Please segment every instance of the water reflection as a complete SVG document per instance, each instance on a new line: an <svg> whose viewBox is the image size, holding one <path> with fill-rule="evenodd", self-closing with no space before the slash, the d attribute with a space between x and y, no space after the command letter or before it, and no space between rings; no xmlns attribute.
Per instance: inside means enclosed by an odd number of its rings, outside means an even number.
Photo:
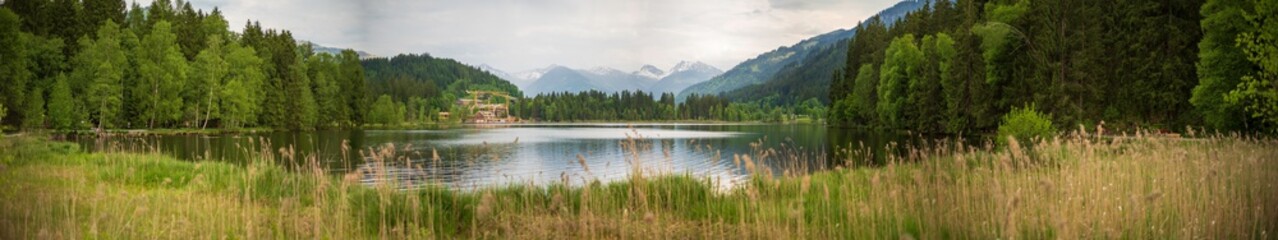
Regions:
<svg viewBox="0 0 1278 240"><path fill-rule="evenodd" d="M699 142L706 143L718 139L736 138L748 134L739 132L646 128L623 128L616 126L592 127L520 127L412 132L419 137L396 141L408 145L385 145L384 148L393 148L392 154L375 154L367 157L356 171L370 184L379 184L394 181L405 187L419 186L426 183L441 184L458 189L525 184L545 185L556 182L577 185L596 180L604 182L626 179L638 171L650 175L685 174L712 179L716 182L734 183L747 176L729 162L716 159L722 155L708 147L692 147ZM368 136L399 136L404 133L393 131L369 131Z"/></svg>
<svg viewBox="0 0 1278 240"><path fill-rule="evenodd" d="M470 127L446 129L398 131L394 130L283 132L225 135L197 135L118 137L100 141L80 139L87 149L100 149L104 146L131 149L154 149L188 160L210 160L244 163L257 154L274 154L279 163L286 166L304 166L304 159L313 158L333 174L353 176L370 185L393 183L397 186L411 188L434 184L460 189L529 184L540 185L559 183L578 185L595 180L606 182L626 179L641 171L645 176L681 174L707 179L725 188L748 178L751 173L736 155L749 155L758 172L771 174L804 173L843 163L839 148L858 145L882 146L887 142L901 141L904 137L893 135L879 135L807 125L769 125L593 124L589 125L526 125ZM852 156L856 162L874 162L876 157L872 152L864 156ZM275 149L288 146L289 151L263 151L259 149ZM293 152L291 157L280 156L281 152Z"/></svg>

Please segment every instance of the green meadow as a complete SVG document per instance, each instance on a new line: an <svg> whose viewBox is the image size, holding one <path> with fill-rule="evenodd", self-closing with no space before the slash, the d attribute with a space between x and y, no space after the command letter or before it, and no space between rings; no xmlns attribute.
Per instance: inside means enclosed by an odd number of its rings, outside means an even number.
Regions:
<svg viewBox="0 0 1278 240"><path fill-rule="evenodd" d="M633 173L626 182L513 186L475 190L453 190L429 184L402 191L402 185L362 185L357 174L338 176L320 168L313 156L270 157L275 149L244 149L261 153L253 163L239 165L208 161L183 161L159 153L112 151L85 153L75 144L45 140L48 136L19 136L0 139L0 238L25 239L137 238L146 239L236 238L314 238L337 239L388 238L629 238L872 239L1001 238L1034 239L1119 238L1152 239L1268 239L1278 227L1278 150L1274 139L1227 135L1192 136L1184 138L1144 135L1101 137L1081 132L1027 143L1012 140L1003 147L954 145L914 149L890 159L886 165L834 169L806 175L771 174L754 165L759 160L788 158L770 149L757 149L753 154L733 156L733 162L755 172L754 178L733 188L718 188L708 180L688 176ZM377 161L398 160L390 146L367 154ZM286 170L281 162L305 167Z"/></svg>

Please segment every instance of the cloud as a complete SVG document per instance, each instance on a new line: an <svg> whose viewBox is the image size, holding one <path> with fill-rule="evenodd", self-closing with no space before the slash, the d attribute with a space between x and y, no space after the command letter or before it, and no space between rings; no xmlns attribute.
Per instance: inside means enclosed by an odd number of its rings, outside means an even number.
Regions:
<svg viewBox="0 0 1278 240"><path fill-rule="evenodd" d="M340 0L195 0L191 4L206 10L218 5L236 30L248 19L259 20L263 26L291 30L297 38L331 46L360 49L380 55L393 55L401 53L429 53L435 56L453 58L473 65L486 64L511 71L538 68L553 64L582 68L603 66L632 71L647 63L667 68L682 60L698 60L726 69L755 55L823 33L849 27L900 0L668 0L631 1L627 0L473 0L463 1L441 0L376 0L362 1Z"/></svg>
<svg viewBox="0 0 1278 240"><path fill-rule="evenodd" d="M770 5L774 8L779 9L815 9L832 7L838 4L847 2L849 1L829 0L769 0Z"/></svg>

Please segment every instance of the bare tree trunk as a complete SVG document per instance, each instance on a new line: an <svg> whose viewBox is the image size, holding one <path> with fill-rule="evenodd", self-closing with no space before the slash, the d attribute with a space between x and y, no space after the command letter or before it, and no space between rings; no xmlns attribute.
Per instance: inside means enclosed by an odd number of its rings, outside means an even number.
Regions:
<svg viewBox="0 0 1278 240"><path fill-rule="evenodd" d="M201 130L205 129L207 127L208 119L210 118L212 109L213 91L212 87L210 87L208 97L207 105L205 117L201 125Z"/></svg>
<svg viewBox="0 0 1278 240"><path fill-rule="evenodd" d="M152 98L156 98L152 102L152 108L158 108L159 103L159 99L154 97L158 96L158 87L159 89L158 83L153 83L153 91ZM150 116L148 120L148 129L154 128L154 124L155 120L158 116L156 114L154 109L152 109Z"/></svg>

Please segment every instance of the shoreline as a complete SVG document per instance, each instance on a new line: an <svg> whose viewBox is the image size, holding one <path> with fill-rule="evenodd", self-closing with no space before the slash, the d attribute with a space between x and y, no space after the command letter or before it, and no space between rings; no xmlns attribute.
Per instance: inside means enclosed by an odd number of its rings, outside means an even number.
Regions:
<svg viewBox="0 0 1278 240"><path fill-rule="evenodd" d="M399 126L368 125L357 128L326 128L303 130L264 128L225 129L215 128L202 129L194 128L122 129L106 129L101 132L96 132L92 130L40 130L36 131L57 134L82 135L80 136L104 134L114 136L170 135L189 135L193 134L216 135L247 133L296 132L342 130L430 130L463 127L488 127L559 126L741 126L764 125L827 125L812 123L774 123L754 121L746 122L711 121L649 121L627 122L603 121L586 121L582 122L534 122L512 123L458 123L426 124ZM25 132L16 132L8 135L16 135L25 134Z"/></svg>

